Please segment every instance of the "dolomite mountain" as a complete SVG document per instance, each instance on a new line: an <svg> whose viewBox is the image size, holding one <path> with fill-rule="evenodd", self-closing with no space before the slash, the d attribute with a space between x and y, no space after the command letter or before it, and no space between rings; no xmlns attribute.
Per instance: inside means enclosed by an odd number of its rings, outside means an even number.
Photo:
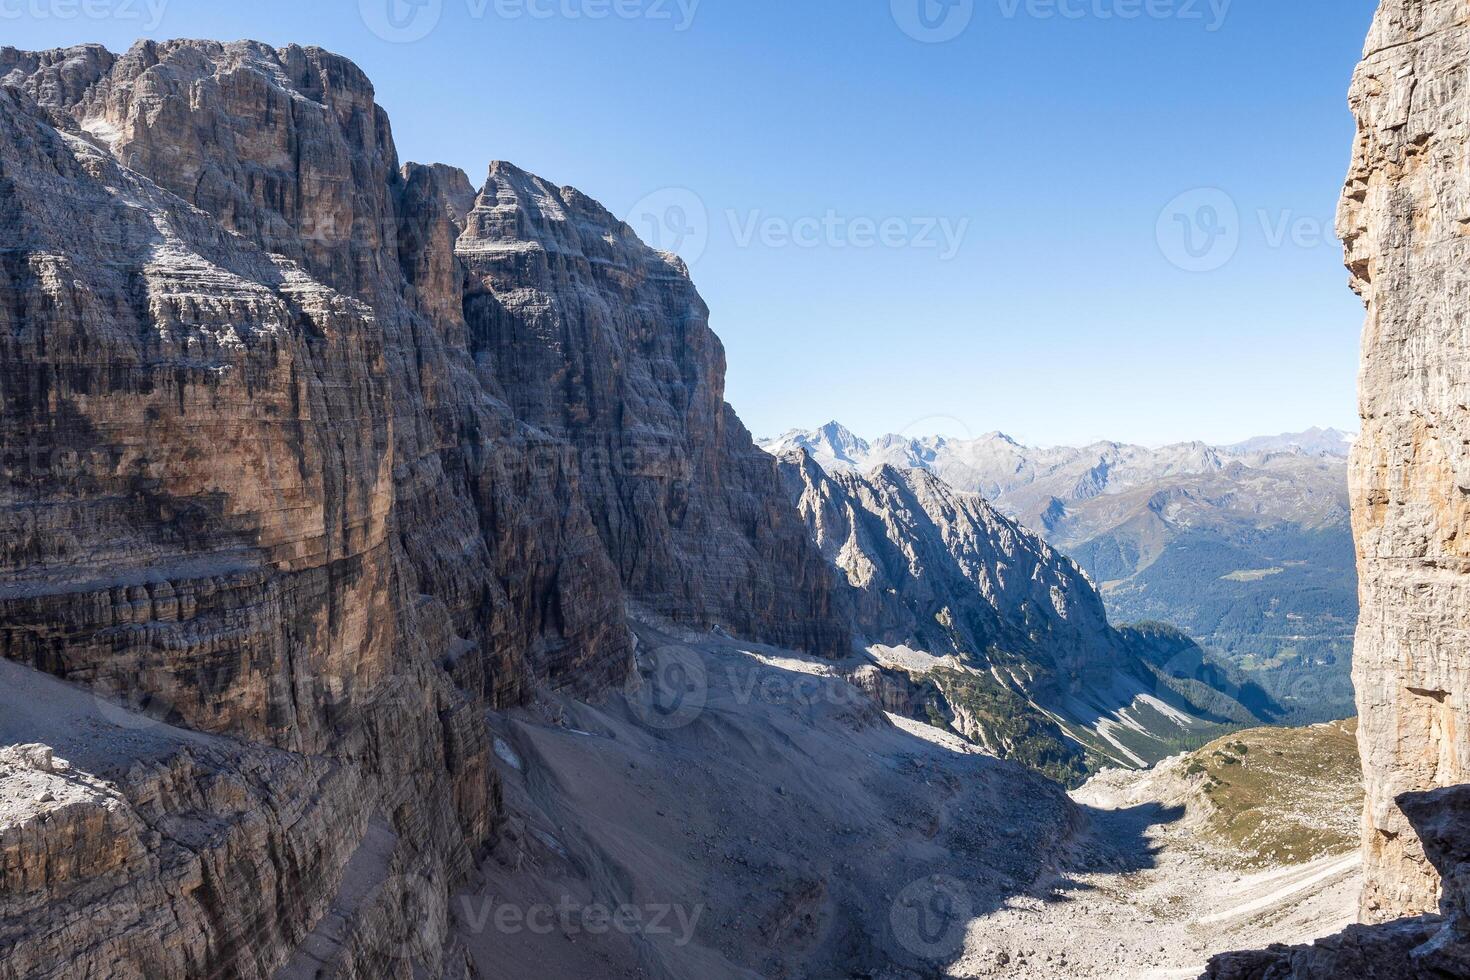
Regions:
<svg viewBox="0 0 1470 980"><path fill-rule="evenodd" d="M681 262L643 246L623 223L583 195L497 162L477 189L455 169L399 163L387 119L357 67L320 49L181 41L139 44L121 56L93 46L39 53L0 49L0 447L0 666L6 791L0 810L0 976L203 977L464 975L471 967L448 922L447 894L497 836L502 804L483 709L522 705L539 690L588 694L622 683L634 663L629 601L670 619L832 656L850 649L829 572L788 503L776 470L723 401L724 354Z"/></svg>
<svg viewBox="0 0 1470 980"><path fill-rule="evenodd" d="M1364 912L1371 920L1436 909L1438 878L1395 798L1470 781L1470 511L1470 342L1466 335L1465 291L1470 282L1470 179L1461 163L1470 137L1470 95L1453 83L1470 61L1470 9L1452 0L1385 0L1378 11L1350 97L1359 130L1338 223L1354 285L1367 305L1360 392L1364 434L1352 457L1354 519L1362 576L1362 616L1355 661L1368 798Z"/></svg>
<svg viewBox="0 0 1470 980"><path fill-rule="evenodd" d="M957 489L982 494L1004 513L1045 536L1049 543L1076 561L1099 586L1111 616L1118 622L1164 621L1183 629L1270 689L1295 724L1348 716L1354 711L1349 669L1357 600L1347 481L1347 457L1354 437L1333 429L1314 429L1217 447L1197 442L1153 448L1107 441L1083 447L1030 448L998 432L972 439L888 435L868 442L835 421L815 430L794 430L762 444L775 455L803 448L829 472L866 471L881 465L929 470Z"/></svg>
<svg viewBox="0 0 1470 980"><path fill-rule="evenodd" d="M853 621L887 672L888 706L902 708L901 692L917 678L932 688L924 712L937 707L964 734L1001 755L1021 759L1063 780L1100 765L1138 767L1176 753L1180 740L1223 724L1248 724L1261 719L1242 703L1256 695L1186 640L1113 629L1096 588L1073 562L976 494L957 491L926 469L880 465L865 473L834 467L830 473L805 449L780 456L789 491L818 549L838 573ZM1263 710L1270 700L1261 697L1252 703Z"/></svg>
<svg viewBox="0 0 1470 980"><path fill-rule="evenodd" d="M1465 297L1470 280L1470 183L1463 162L1470 136L1470 96L1460 82L1470 58L1470 10L1461 0L1381 0L1349 98L1359 128L1337 223L1353 284L1367 306L1360 391L1363 432L1352 458L1353 517L1362 586L1362 611L1353 666L1360 714L1359 737L1366 787L1362 915L1366 924L1310 947L1234 955L1215 962L1210 975L1223 978L1339 976L1458 977L1470 975L1470 715L1470 387Z"/></svg>
<svg viewBox="0 0 1470 980"><path fill-rule="evenodd" d="M918 474L779 471L723 403L723 356L685 270L582 194L497 163L478 188L453 168L401 164L370 84L350 62L314 48L147 41L120 56L95 47L0 56L0 763L0 978L629 976L804 976L822 968L887 979L937 975L954 954L903 916L939 906L986 914L1046 875L1087 823L1084 811L1039 776L884 717L890 700L916 696L887 665L850 679L878 701L750 699L808 676L845 692L854 623L868 637L997 655L969 665L1037 709L1022 725L1065 727L1079 677L1132 663L1076 570L1001 515ZM1364 584L1356 670L1367 789L1364 916L1374 922L1308 948L1228 955L1210 967L1217 978L1470 975L1465 624L1470 621L1464 272L1470 193L1464 172L1470 18L1461 0L1383 0L1352 95L1360 130L1341 220L1355 285L1366 299L1362 437L1353 454L1353 512ZM451 898L666 897L712 905L692 943L590 943L466 931ZM658 660L705 655L709 712L650 725L638 680L660 709L678 703ZM969 688L946 719L983 741L996 732L994 689Z"/></svg>

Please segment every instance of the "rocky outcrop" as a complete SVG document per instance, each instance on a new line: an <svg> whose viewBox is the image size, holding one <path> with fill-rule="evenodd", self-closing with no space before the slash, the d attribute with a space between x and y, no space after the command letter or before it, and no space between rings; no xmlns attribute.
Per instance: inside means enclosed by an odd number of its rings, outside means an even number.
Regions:
<svg viewBox="0 0 1470 980"><path fill-rule="evenodd" d="M957 492L927 471L881 466L865 474L851 472L825 473L809 455L799 452L782 457L788 487L821 553L843 574L856 608L856 619L871 641L892 645L910 645L938 655L985 654L1002 670L1012 669L1006 658L1023 653L1031 681L1040 685L1039 672L1056 684L1090 669L1111 669L1124 659L1097 594L1077 567L976 495Z"/></svg>
<svg viewBox="0 0 1470 980"><path fill-rule="evenodd" d="M1139 766L1173 753L1178 738L1198 735L1213 722L1258 720L1237 698L1245 694L1192 643L1163 653L1144 635L1113 629L1095 587L1075 564L975 494L956 491L928 470L881 465L865 473L835 468L829 473L804 449L780 457L788 488L815 544L837 574L842 599L864 637L889 663L887 676L854 675L854 681L883 705L909 706L900 713L945 723L995 754L1022 761L1067 782L1084 773L1083 748L1099 763Z"/></svg>
<svg viewBox="0 0 1470 980"><path fill-rule="evenodd" d="M1369 980L1453 980L1463 974L1422 971L1412 964L1411 953L1436 934L1440 925L1428 917L1402 920L1376 926L1354 925L1339 933L1308 946L1290 947L1277 944L1263 951L1223 954L1212 959L1202 980L1336 980L1343 977L1360 977Z"/></svg>
<svg viewBox="0 0 1470 980"><path fill-rule="evenodd" d="M498 805L482 710L522 703L541 685L584 695L623 681L633 663L625 600L637 597L669 617L833 655L849 647L825 569L786 500L776 472L723 402L723 355L686 272L585 197L497 163L480 192L452 168L399 164L387 119L358 68L320 49L183 41L140 44L121 56L94 46L42 53L0 52L0 467L0 656L89 689L108 705L234 746L174 767L180 797L205 797L216 782L244 783L266 752L287 775L254 788L249 810L295 806L297 794L321 798L321 818L292 824L294 841L254 832L229 845L230 859L276 866L278 850L320 851L312 880L415 905L424 922L444 922L448 888L492 837ZM131 852L82 860L70 874L96 878L66 898L93 929L65 940L116 950L115 975L267 975L283 963L348 977L453 973L455 956L431 937L388 962L328 923L340 904L330 893L302 895L245 955L215 934L236 913L218 893L195 891L202 939L184 959L151 960L152 929L83 909ZM35 956L27 968L47 976L46 929L35 905L5 905L0 929ZM87 772L118 801L109 820L144 821L151 790L114 765ZM13 858L22 896L50 879L30 866L23 842ZM363 884L380 863L399 894ZM351 791L313 789L320 772ZM138 878L170 893L157 867ZM207 801L189 812L224 821ZM138 830L147 857L160 840Z"/></svg>
<svg viewBox="0 0 1470 980"><path fill-rule="evenodd" d="M1398 795L1470 781L1470 429L1470 343L1466 334L1466 292L1470 285L1470 178L1462 163L1470 132L1470 99L1458 81L1470 59L1470 12L1455 0L1382 0L1349 98L1359 129L1338 223L1354 285L1367 305L1360 390L1363 432L1352 459L1353 514L1360 561L1362 613L1354 669L1361 718L1360 739L1367 785L1364 916L1371 921L1432 910L1437 904L1438 878L1407 818L1394 802Z"/></svg>
<svg viewBox="0 0 1470 980"><path fill-rule="evenodd" d="M1467 913L1466 886L1470 870L1470 787L1462 786L1426 792L1403 794L1396 803L1412 827L1426 857L1447 884L1439 915L1421 915L1378 924L1356 925L1309 946L1291 947L1277 945L1263 951L1225 954L1211 961L1205 980L1329 980L1340 977L1382 978L1386 980L1454 980L1470 975L1470 917Z"/></svg>
<svg viewBox="0 0 1470 980"><path fill-rule="evenodd" d="M1470 784L1457 787L1402 795L1397 802L1419 837L1427 858L1440 876L1443 894L1440 910L1448 918L1459 923L1461 932L1470 938Z"/></svg>

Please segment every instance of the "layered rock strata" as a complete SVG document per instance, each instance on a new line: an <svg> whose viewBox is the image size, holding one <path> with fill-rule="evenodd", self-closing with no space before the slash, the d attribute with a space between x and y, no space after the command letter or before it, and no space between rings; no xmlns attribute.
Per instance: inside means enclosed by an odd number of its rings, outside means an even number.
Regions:
<svg viewBox="0 0 1470 980"><path fill-rule="evenodd" d="M1354 529L1359 555L1362 610L1353 671L1360 713L1359 742L1365 777L1363 924L1309 946L1228 955L1212 961L1208 976L1220 980L1339 977L1452 978L1470 975L1470 726L1470 387L1470 351L1466 297L1470 287L1470 179L1463 162L1470 135L1470 95L1463 82L1470 55L1470 8L1458 0L1381 0L1349 98L1359 127L1338 221L1353 285L1367 306L1359 390L1364 433L1354 448L1351 467Z"/></svg>
<svg viewBox="0 0 1470 980"><path fill-rule="evenodd" d="M121 56L94 46L40 53L0 49L0 608L0 656L89 690L105 708L225 741L207 756L167 754L177 799L150 812L156 793L116 759L87 772L101 794L82 821L123 834L110 857L82 858L59 886L25 852L47 834L24 823L0 887L0 929L32 958L5 967L30 975L67 975L47 951L85 940L118 976L269 975L278 968L351 977L453 974L461 963L440 931L385 959L331 922L402 918L445 923L447 891L494 835L499 789L489 764L482 709L523 703L541 684L583 695L623 681L633 660L625 599L640 598L669 617L834 655L849 647L825 569L784 497L776 472L723 402L723 353L682 264L643 246L626 226L583 195L497 163L479 192L455 169L399 163L387 118L357 67L320 49L186 41L139 44ZM317 853L297 906L276 906L249 942L230 942L233 892L189 889L199 908L178 920L203 938L167 961L155 958L156 929L97 911L107 874L173 896L155 847L173 805L186 799L191 820L228 821L209 794L220 781L237 787L229 813L274 812L315 799L319 816L228 843L229 860L280 868L280 852ZM40 908L70 902L93 931L63 936ZM185 840L179 861L208 861L210 842ZM396 917L352 904L377 895ZM282 775L257 780L266 758Z"/></svg>
<svg viewBox="0 0 1470 980"><path fill-rule="evenodd" d="M1455 0L1382 0L1350 94L1359 129L1338 223L1354 285L1367 305L1360 390L1363 433L1352 458L1353 514L1360 561L1362 618L1355 651L1355 678L1361 721L1359 732L1367 786L1364 917L1379 920L1436 909L1439 881L1408 819L1396 804L1398 795L1470 781L1470 395L1470 351L1466 298L1470 293L1470 176L1463 163L1470 136L1470 97L1461 81L1470 58L1470 9Z"/></svg>

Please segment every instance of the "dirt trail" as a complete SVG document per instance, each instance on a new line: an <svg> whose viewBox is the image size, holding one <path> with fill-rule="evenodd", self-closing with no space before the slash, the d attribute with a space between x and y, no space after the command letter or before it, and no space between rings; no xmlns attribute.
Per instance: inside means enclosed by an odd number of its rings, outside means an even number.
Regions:
<svg viewBox="0 0 1470 980"><path fill-rule="evenodd" d="M1355 920L1361 865L1358 855L1330 855L1311 862L1253 872L1241 871L1234 856L1209 840L1182 807L1157 801L1125 805L1105 795L1103 806L1092 810L1092 835L1076 846L1066 868L1005 908L971 922L964 955L948 972L949 977L1023 977L1027 980L1176 980L1198 978L1211 955L1229 950L1261 947L1276 942L1305 943L1336 932ZM1097 808L1096 795L1083 788L1073 796ZM1143 869L1118 872L1105 865L1120 861Z"/></svg>

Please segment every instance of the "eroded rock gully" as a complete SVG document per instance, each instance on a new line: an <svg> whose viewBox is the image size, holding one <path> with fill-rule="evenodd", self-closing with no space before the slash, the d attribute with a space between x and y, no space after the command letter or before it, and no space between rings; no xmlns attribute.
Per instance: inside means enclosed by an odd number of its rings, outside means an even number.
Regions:
<svg viewBox="0 0 1470 980"><path fill-rule="evenodd" d="M443 926L396 937L407 917L444 926L448 891L493 837L499 803L482 711L521 703L540 685L585 695L623 681L633 660L625 601L637 598L664 616L829 655L848 649L825 567L787 504L774 467L723 402L724 356L686 271L584 195L497 163L478 192L458 170L400 163L370 82L349 61L316 49L183 41L139 44L120 56L94 46L41 53L0 50L0 583L0 654L6 659L7 742L49 744L69 765L60 775L11 759L0 778L37 785L31 811L7 821L0 861L0 977L63 976L76 967L115 977L271 976L278 968L366 977L455 974L469 968ZM80 747L19 709L42 688L47 699L76 696Z"/></svg>

